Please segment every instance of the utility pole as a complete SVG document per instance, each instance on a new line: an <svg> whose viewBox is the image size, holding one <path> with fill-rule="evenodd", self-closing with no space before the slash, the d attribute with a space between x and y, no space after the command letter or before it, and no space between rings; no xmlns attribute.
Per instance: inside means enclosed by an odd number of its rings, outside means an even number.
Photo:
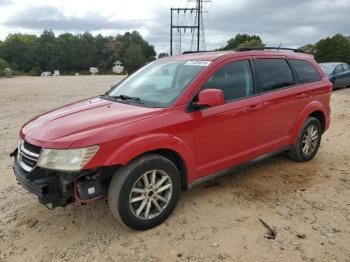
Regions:
<svg viewBox="0 0 350 262"><path fill-rule="evenodd" d="M172 56L172 54L173 46L172 48L173 42L173 9L171 8L170 24L170 29L171 27L170 34L170 56Z"/></svg>
<svg viewBox="0 0 350 262"><path fill-rule="evenodd" d="M184 30L184 32L188 29L192 30L200 28L197 26L199 25L193 25L179 24L175 24L174 26L173 17L173 13L176 12L177 12L178 17L181 12L182 15L186 13L186 12L190 12L191 14L195 12L199 12L197 8L171 8L170 11L171 11L170 26L170 55L173 55L173 29L177 29L179 31ZM199 52L199 47L198 50Z"/></svg>
<svg viewBox="0 0 350 262"><path fill-rule="evenodd" d="M200 51L201 41L203 42L203 49L205 49L205 45L203 17L202 12L203 14L203 2L211 2L211 0L188 0L188 3L196 3L195 7L191 8L185 7L187 8L170 8L170 55L173 55L173 42L174 44L173 30L176 29L180 37L179 42L180 40L179 46L180 45L179 49L181 53L182 48L181 46L183 41L182 32L185 34L188 29L192 34L192 42L196 38L196 51L198 52ZM189 15L190 21L185 21L187 13ZM181 23L179 23L179 18L183 18ZM174 22L174 17L176 14L176 22ZM175 43L178 42L175 38ZM191 44L191 51L192 49L192 43ZM194 35L196 31L196 37ZM202 40L201 37L201 32L202 34Z"/></svg>
<svg viewBox="0 0 350 262"><path fill-rule="evenodd" d="M198 7L197 16L197 52L199 52L200 46L200 19L202 14L201 5L202 0L197 0L197 9Z"/></svg>

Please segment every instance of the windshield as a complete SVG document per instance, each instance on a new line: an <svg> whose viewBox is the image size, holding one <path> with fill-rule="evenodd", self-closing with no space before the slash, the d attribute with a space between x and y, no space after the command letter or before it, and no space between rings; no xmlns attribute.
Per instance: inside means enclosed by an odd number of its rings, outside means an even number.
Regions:
<svg viewBox="0 0 350 262"><path fill-rule="evenodd" d="M197 62L193 61L156 61L145 66L120 83L114 88L108 92L107 96L114 97L129 102L154 107L165 107L169 106L179 97L182 92L194 79L201 72L210 64L206 61Z"/></svg>
<svg viewBox="0 0 350 262"><path fill-rule="evenodd" d="M327 64L320 64L320 65L322 69L326 75L330 75L333 71L335 67L335 65Z"/></svg>

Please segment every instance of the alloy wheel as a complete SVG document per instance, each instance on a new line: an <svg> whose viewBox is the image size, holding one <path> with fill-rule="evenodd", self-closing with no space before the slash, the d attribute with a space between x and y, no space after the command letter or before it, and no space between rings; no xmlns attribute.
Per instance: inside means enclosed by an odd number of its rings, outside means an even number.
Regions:
<svg viewBox="0 0 350 262"><path fill-rule="evenodd" d="M319 138L319 133L317 127L314 125L310 125L306 130L303 136L302 141L302 149L303 153L307 155L311 155L315 150L317 146Z"/></svg>
<svg viewBox="0 0 350 262"><path fill-rule="evenodd" d="M164 210L168 204L172 196L172 190L173 186L169 175L165 172L161 170L151 170L142 175L136 182L133 186L131 190L129 200L130 208L133 214L137 217L141 219L152 219L161 214Z"/></svg>

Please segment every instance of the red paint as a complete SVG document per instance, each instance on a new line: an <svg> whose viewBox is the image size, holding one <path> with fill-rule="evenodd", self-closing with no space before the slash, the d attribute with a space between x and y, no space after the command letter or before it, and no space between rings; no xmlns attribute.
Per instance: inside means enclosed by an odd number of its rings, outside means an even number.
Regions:
<svg viewBox="0 0 350 262"><path fill-rule="evenodd" d="M48 148L76 148L99 144L100 148L97 154L83 169L89 169L102 166L117 165L124 165L134 158L146 152L161 149L171 150L180 155L186 166L189 184L199 178L244 162L295 143L304 120L315 111L321 111L325 119L325 129L329 127L330 117L329 103L332 86L312 57L304 54L289 52L263 51L251 51L249 52L215 52L171 57L166 59L175 60L211 60L212 62L187 88L170 108L150 108L113 102L97 98L93 98L71 104L34 118L22 127L20 135L30 143ZM201 86L213 73L227 63L256 57L299 58L308 61L314 65L321 76L322 80L311 84L297 85L272 92L256 95L229 103L223 104L222 91L208 89L199 95L199 102L209 104L209 108L188 112L188 105L193 97L198 93Z"/></svg>
<svg viewBox="0 0 350 262"><path fill-rule="evenodd" d="M198 100L197 105L199 106L212 107L222 105L225 103L224 96L224 94L222 90L214 89L206 89L201 92L200 92L198 96Z"/></svg>

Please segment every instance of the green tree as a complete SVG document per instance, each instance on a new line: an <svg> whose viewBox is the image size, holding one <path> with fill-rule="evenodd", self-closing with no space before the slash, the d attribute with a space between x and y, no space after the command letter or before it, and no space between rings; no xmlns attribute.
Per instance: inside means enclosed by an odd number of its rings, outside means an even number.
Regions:
<svg viewBox="0 0 350 262"><path fill-rule="evenodd" d="M337 34L332 37L328 37L317 42L315 46L316 51L315 53L315 57L318 62L326 62L337 61L350 63L350 42L349 38L344 36L340 34Z"/></svg>
<svg viewBox="0 0 350 262"><path fill-rule="evenodd" d="M14 69L19 70L27 71L31 69L37 60L37 38L35 35L15 34L10 34L3 43L0 48L0 56L8 62Z"/></svg>
<svg viewBox="0 0 350 262"><path fill-rule="evenodd" d="M232 50L241 47L263 47L264 45L260 37L256 35L242 34L237 34L235 37L228 40L226 46L222 48L224 49L222 50ZM256 46L251 46L254 45Z"/></svg>
<svg viewBox="0 0 350 262"><path fill-rule="evenodd" d="M244 42L238 45L238 48L246 48L261 47L265 47L265 45L260 41L262 40L256 39L251 39L251 40Z"/></svg>
<svg viewBox="0 0 350 262"><path fill-rule="evenodd" d="M38 63L40 67L43 71L52 71L56 69L60 69L63 60L61 54L61 50L58 43L57 39L54 34L52 30L45 30L42 34L39 39L39 46Z"/></svg>
<svg viewBox="0 0 350 262"><path fill-rule="evenodd" d="M144 56L142 52L142 47L138 45L133 44L126 49L124 57L123 62L129 74L133 73L135 71L144 65L146 61Z"/></svg>
<svg viewBox="0 0 350 262"><path fill-rule="evenodd" d="M127 32L123 35L119 35L115 37L98 35L94 36L88 32L81 34L76 34L64 33L56 37L52 30L44 30L42 34L38 37L34 35L20 34L10 34L4 41L0 41L0 58L4 59L14 70L35 75L43 71L51 71L59 69L61 73L87 72L91 66L98 67L101 72L111 72L114 61L122 61L129 72L131 72L148 62L155 60L156 53L153 46L143 39L137 31ZM127 53L132 55L132 57L128 57Z"/></svg>
<svg viewBox="0 0 350 262"><path fill-rule="evenodd" d="M306 44L308 45L305 45L299 48L300 49L304 51L306 53L310 54L315 55L316 51L315 45L311 44Z"/></svg>
<svg viewBox="0 0 350 262"><path fill-rule="evenodd" d="M0 58L0 76L4 76L5 72L4 73L5 68L9 67L8 66L8 63L3 59Z"/></svg>

